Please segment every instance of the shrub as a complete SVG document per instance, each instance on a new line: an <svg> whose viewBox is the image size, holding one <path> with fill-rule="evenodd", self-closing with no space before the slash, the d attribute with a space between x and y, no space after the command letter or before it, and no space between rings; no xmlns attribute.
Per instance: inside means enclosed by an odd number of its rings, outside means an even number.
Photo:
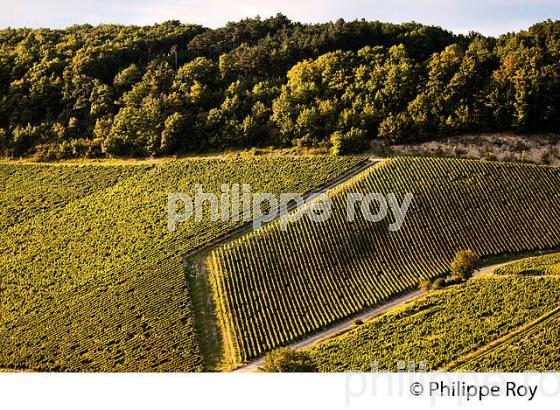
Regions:
<svg viewBox="0 0 560 410"><path fill-rule="evenodd" d="M333 155L340 155L352 153L358 153L366 149L368 144L366 137L366 132L361 129L353 128L348 132L335 131L331 136L330 139L332 146L331 151Z"/></svg>
<svg viewBox="0 0 560 410"><path fill-rule="evenodd" d="M264 364L260 369L260 371L267 372L317 372L317 367L307 352L299 351L289 348L279 348L268 353L264 358Z"/></svg>
<svg viewBox="0 0 560 410"><path fill-rule="evenodd" d="M446 283L445 279L441 278L437 278L434 282L432 288L433 290L437 290L441 289L445 287Z"/></svg>
<svg viewBox="0 0 560 410"><path fill-rule="evenodd" d="M91 140L83 138L79 138L68 141L63 141L59 143L54 143L40 144L35 147L34 152L33 159L37 161L53 161L68 158L97 158L102 156L103 154L101 150L101 141L96 139Z"/></svg>
<svg viewBox="0 0 560 410"><path fill-rule="evenodd" d="M451 265L451 273L454 278L463 281L469 279L473 274L480 262L480 258L478 254L477 254L471 250L462 250L457 253Z"/></svg>
<svg viewBox="0 0 560 410"><path fill-rule="evenodd" d="M359 319L355 319L354 322L355 325L358 326L359 326L363 324L363 320Z"/></svg>
<svg viewBox="0 0 560 410"><path fill-rule="evenodd" d="M305 135L299 138L292 140L292 145L296 148L310 148L315 147L318 145L318 141L310 134L305 134Z"/></svg>
<svg viewBox="0 0 560 410"><path fill-rule="evenodd" d="M488 151L483 153L483 158L488 161L497 161L497 157L495 153L491 151Z"/></svg>
<svg viewBox="0 0 560 410"><path fill-rule="evenodd" d="M429 291L431 287L431 283L430 280L426 279L427 280L421 280L419 284L419 289L425 292L427 292Z"/></svg>

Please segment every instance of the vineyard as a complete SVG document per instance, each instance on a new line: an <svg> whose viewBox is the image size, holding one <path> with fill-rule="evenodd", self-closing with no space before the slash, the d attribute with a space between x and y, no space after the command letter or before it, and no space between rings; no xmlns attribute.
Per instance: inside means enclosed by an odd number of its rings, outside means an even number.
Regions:
<svg viewBox="0 0 560 410"><path fill-rule="evenodd" d="M533 371L537 372L552 371L560 371L560 312L555 312L525 331L520 333L489 350L457 366L454 370L465 371L487 371L514 372ZM560 275L560 253L546 255L524 259L497 269L495 273L499 275L521 275L530 276L541 275L548 277Z"/></svg>
<svg viewBox="0 0 560 410"><path fill-rule="evenodd" d="M384 161L331 191L332 210L330 219L322 223L313 223L307 217L288 225L287 231L282 231L276 222L216 249L207 260L212 273L217 304L227 336L232 362L243 363L276 347L287 344L418 286L419 280L446 274L450 261L458 250L470 248L484 256L549 248L560 245L560 202L557 187L560 182L560 170L552 167L445 159L399 158ZM407 192L412 192L414 197L403 226L399 232L389 232L390 218L378 223L366 221L359 212L354 222L345 221L346 196L348 192L395 194L400 203Z"/></svg>
<svg viewBox="0 0 560 410"><path fill-rule="evenodd" d="M0 182L0 226L4 229L12 225L25 221L39 213L44 212L57 208L62 208L71 202L100 190L106 189L114 185L120 180L147 171L148 167L144 166L95 166L91 165L79 166L50 165L42 164L0 164L0 174L2 178Z"/></svg>
<svg viewBox="0 0 560 410"><path fill-rule="evenodd" d="M4 226L0 238L0 368L17 369L75 371L190 371L202 369L202 364L192 323L189 296L180 255L236 228L237 222L185 221L173 234L167 231L167 195L172 192L193 193L195 184L203 184L206 192L218 192L222 183L245 183L262 192L304 192L334 178L362 160L358 158L286 158L212 159L182 160L149 167L66 166L52 167L19 164L0 167L3 193L1 205L9 204L9 211L2 214Z"/></svg>
<svg viewBox="0 0 560 410"><path fill-rule="evenodd" d="M485 354L478 356L455 370L461 371L485 371L508 372L522 372L531 371L535 372L560 371L560 315L556 314L536 327L514 338Z"/></svg>
<svg viewBox="0 0 560 410"><path fill-rule="evenodd" d="M557 308L560 303L560 280L543 277L539 278L523 277L499 278L495 277L476 278L466 283L433 293L415 302L381 316L331 340L318 344L309 350L321 371L369 371L373 365L382 370L396 371L399 362L424 362L428 371L437 370L451 362L478 349ZM534 343L532 356L538 356L545 369L554 362L558 363L558 330L544 329L549 341L556 341L556 346L548 349L556 351L556 357L546 358L541 349ZM506 367L509 361L504 361L503 371L519 371L531 368L532 358L522 366ZM492 367L481 363L480 367L467 369L483 371ZM501 352L493 356L495 364L502 361ZM555 327L558 328L558 315L556 315Z"/></svg>
<svg viewBox="0 0 560 410"><path fill-rule="evenodd" d="M546 255L523 259L517 262L509 264L496 270L496 273L502 275L560 275L560 252Z"/></svg>

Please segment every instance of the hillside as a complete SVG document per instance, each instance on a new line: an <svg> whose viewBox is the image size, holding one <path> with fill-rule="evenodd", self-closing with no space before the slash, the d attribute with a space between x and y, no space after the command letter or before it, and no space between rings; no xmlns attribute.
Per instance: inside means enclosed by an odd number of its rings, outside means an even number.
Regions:
<svg viewBox="0 0 560 410"><path fill-rule="evenodd" d="M334 153L362 152L373 139L385 144L402 143L474 132L517 131L521 132L556 131L560 123L560 22L547 20L516 33L508 33L495 38L475 34L456 35L441 28L414 23L394 24L362 20L304 24L280 15L266 19L246 19L214 29L173 21L151 26L77 25L64 29L0 29L0 155L12 158L31 157L46 160L75 157L135 156L140 157L257 147L331 148Z"/></svg>
<svg viewBox="0 0 560 410"><path fill-rule="evenodd" d="M558 370L558 332L558 308L560 301L560 281L556 278L534 278L520 277L502 278L490 276L477 278L466 283L433 293L423 298L368 322L344 334L311 348L310 352L321 371L369 371L373 369L384 371L397 371L404 362L407 370L411 361L418 368L429 371L441 370L451 363L519 330L531 322L542 323L538 331L529 334L523 333L513 349L505 347L453 370L472 371L528 371ZM545 342L551 342L551 346L545 347ZM553 311L552 321L549 317Z"/></svg>
<svg viewBox="0 0 560 410"><path fill-rule="evenodd" d="M499 267L492 273L477 277L468 282L429 294L329 340L315 345L309 351L321 371L368 371L372 369L396 371L399 364L413 362L417 369L421 366L428 371L438 370L488 372L558 371L560 352L558 340L560 327L560 279L556 274L559 263L558 252L536 257L527 258Z"/></svg>
<svg viewBox="0 0 560 410"><path fill-rule="evenodd" d="M498 269L496 273L500 275L560 275L560 253L554 253L552 254L538 256L521 260Z"/></svg>
<svg viewBox="0 0 560 410"><path fill-rule="evenodd" d="M168 162L151 166L61 166L17 164L0 167L0 180L9 181L3 188L2 202L10 204L10 211L4 216L11 224L1 226L0 236L0 368L46 371L201 371L202 364L192 323L189 298L181 255L233 229L240 223L228 222L211 223L206 217L200 224L190 219L173 232L167 230L167 194L175 192L193 193L195 184L203 184L206 192L219 192L222 183L245 183L262 192L305 192L334 178L363 159L359 158L283 158L201 159ZM19 195L30 199L10 201ZM25 190L25 185L34 188L30 193Z"/></svg>
<svg viewBox="0 0 560 410"><path fill-rule="evenodd" d="M2 177L0 181L0 225L4 231L10 226L27 220L42 212L62 208L71 202L91 194L96 191L103 190L115 185L118 181L148 171L147 166L51 166L43 164L25 164L27 165L5 163L0 165L0 173Z"/></svg>
<svg viewBox="0 0 560 410"><path fill-rule="evenodd" d="M285 232L278 221L214 250L207 260L212 276L216 301L234 362L241 363L261 355L271 349L294 341L418 286L419 280L445 275L452 259L458 250L470 248L485 256L550 248L560 245L560 207L556 188L560 182L560 171L553 167L445 159L400 158L382 161L329 193L333 203L330 220L317 224L306 218L289 224ZM368 222L358 213L354 222L345 221L346 195L350 192L395 194L400 204L406 193L413 193L414 197L402 228L396 232L388 231L393 216L380 222Z"/></svg>

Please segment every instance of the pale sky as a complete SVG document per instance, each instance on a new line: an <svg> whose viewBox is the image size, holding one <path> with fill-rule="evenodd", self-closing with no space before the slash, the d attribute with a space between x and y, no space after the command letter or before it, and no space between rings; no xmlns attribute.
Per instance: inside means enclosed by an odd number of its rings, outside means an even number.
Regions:
<svg viewBox="0 0 560 410"><path fill-rule="evenodd" d="M319 22L332 21L341 17L347 20L359 18L397 23L414 20L421 23L440 26L458 33L464 33L473 30L489 36L527 28L534 23L547 19L560 19L560 0L330 0L151 0L0 0L0 27L40 27L61 28L74 24L90 23L94 25L102 23L151 24L172 19L214 27L220 26L227 22L255 16L267 17L281 12L293 20L304 22Z"/></svg>

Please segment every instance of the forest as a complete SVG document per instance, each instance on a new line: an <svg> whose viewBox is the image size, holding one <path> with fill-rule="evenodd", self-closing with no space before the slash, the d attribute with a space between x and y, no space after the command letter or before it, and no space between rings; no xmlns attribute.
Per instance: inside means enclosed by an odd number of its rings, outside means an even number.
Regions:
<svg viewBox="0 0 560 410"><path fill-rule="evenodd" d="M388 144L426 140L468 133L511 131L529 133L556 131L560 122L560 21L544 21L522 31L493 38L474 33L459 36L443 29L414 23L394 24L362 20L309 24L294 22L280 14L270 18L249 18L214 29L174 21L148 26L100 25L77 25L62 29L0 29L0 155L7 158L33 157L38 160L90 157L145 157L186 154L256 147L327 147L337 154L360 152L368 147L369 141L377 139Z"/></svg>

